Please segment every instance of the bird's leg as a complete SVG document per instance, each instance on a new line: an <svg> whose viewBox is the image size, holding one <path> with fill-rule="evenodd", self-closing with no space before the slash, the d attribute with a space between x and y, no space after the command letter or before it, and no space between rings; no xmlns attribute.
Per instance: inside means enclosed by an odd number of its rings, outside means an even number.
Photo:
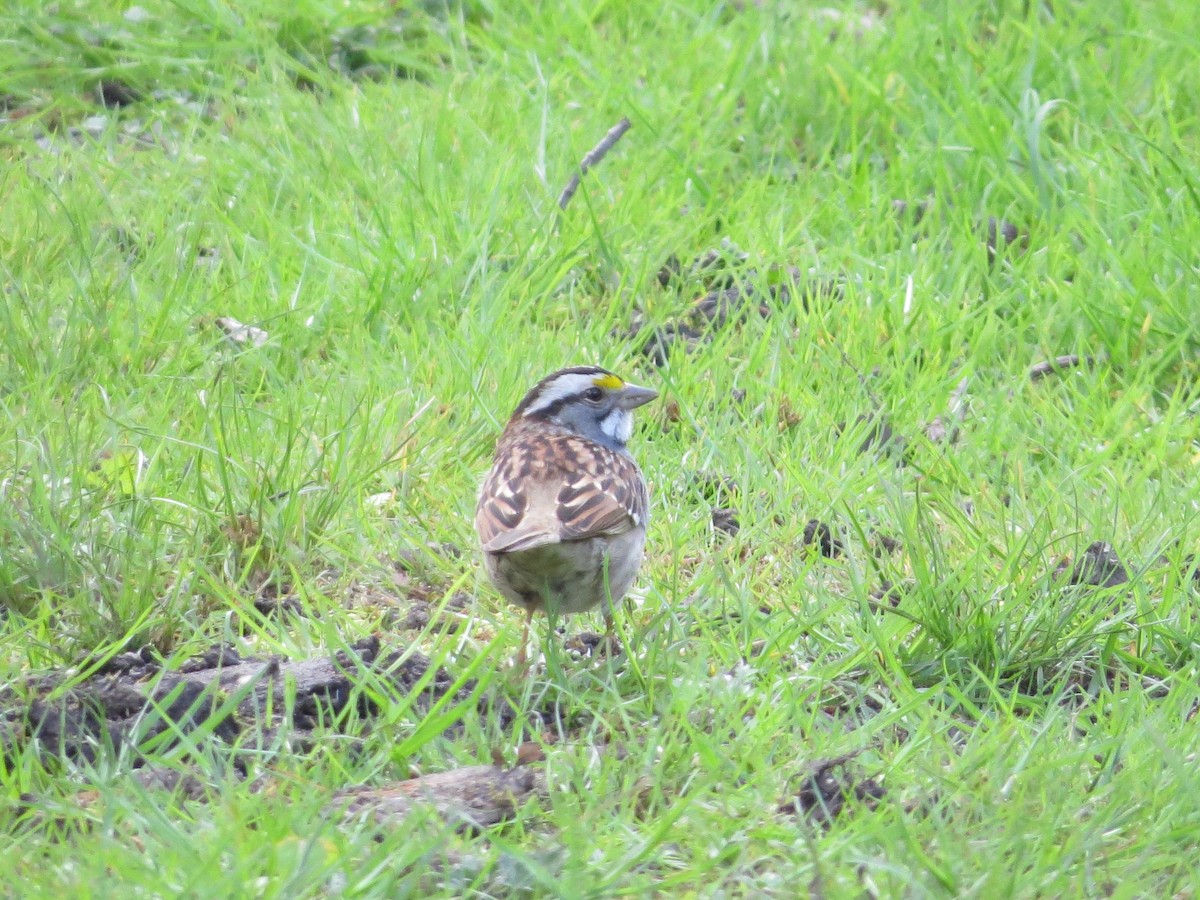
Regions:
<svg viewBox="0 0 1200 900"><path fill-rule="evenodd" d="M606 553L603 563L604 588L607 602L603 605L603 615L605 626L604 648L608 656L614 656L621 652L621 645L614 624L613 599L609 582L609 558Z"/></svg>
<svg viewBox="0 0 1200 900"><path fill-rule="evenodd" d="M531 626L534 610L532 606L527 606L525 610L525 616L520 645L520 649L516 658L515 667L519 670L523 672L528 668L528 645L530 636Z"/></svg>
<svg viewBox="0 0 1200 900"><path fill-rule="evenodd" d="M609 657L615 657L623 652L623 647L619 635L615 626L614 617L612 611L604 611L604 619L606 628L602 644L604 654Z"/></svg>

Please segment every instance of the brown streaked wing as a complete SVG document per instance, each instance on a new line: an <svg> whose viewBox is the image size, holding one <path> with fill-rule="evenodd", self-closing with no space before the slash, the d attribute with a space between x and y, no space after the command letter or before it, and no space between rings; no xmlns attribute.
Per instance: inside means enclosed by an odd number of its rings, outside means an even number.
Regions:
<svg viewBox="0 0 1200 900"><path fill-rule="evenodd" d="M636 465L626 456L596 447L591 452L597 456L599 465L585 466L568 472L557 497L557 512L564 540L577 540L592 536L619 534L645 522L647 494L644 482Z"/></svg>
<svg viewBox="0 0 1200 900"><path fill-rule="evenodd" d="M476 528L482 545L489 545L498 537L515 529L524 517L528 504L527 494L520 487L520 481L513 478L514 464L521 466L518 453L506 460L507 464L494 467L487 476L479 498L476 514Z"/></svg>

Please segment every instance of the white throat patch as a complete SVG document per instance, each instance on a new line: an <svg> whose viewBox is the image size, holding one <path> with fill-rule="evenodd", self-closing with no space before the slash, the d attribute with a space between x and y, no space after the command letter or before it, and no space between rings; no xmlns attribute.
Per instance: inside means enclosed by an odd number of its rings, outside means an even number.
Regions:
<svg viewBox="0 0 1200 900"><path fill-rule="evenodd" d="M615 409L600 421L600 427L605 434L621 444L626 444L631 439L633 428L633 414L627 410Z"/></svg>

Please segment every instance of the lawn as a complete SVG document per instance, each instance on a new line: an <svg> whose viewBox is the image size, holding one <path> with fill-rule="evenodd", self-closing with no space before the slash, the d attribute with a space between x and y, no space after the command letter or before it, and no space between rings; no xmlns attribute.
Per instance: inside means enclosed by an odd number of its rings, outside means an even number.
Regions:
<svg viewBox="0 0 1200 900"><path fill-rule="evenodd" d="M1200 892L1200 425L1200 10L1190 2L640 2L226 0L8 1L0 28L0 752L0 893L24 897L768 896L879 897L1191 897ZM662 393L640 412L631 447L652 489L646 563L618 618L625 653L596 652L599 615L536 624L537 666L515 670L521 623L482 573L473 525L475 495L506 417L537 378L575 364L600 364ZM454 772L499 780L488 819L457 802L380 803ZM558 198L586 154L624 117L632 126L586 174L564 210Z"/></svg>

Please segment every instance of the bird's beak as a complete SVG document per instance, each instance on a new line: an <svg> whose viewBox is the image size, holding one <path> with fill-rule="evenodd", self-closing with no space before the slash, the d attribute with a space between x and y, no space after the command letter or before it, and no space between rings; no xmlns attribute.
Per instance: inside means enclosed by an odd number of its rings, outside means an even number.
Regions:
<svg viewBox="0 0 1200 900"><path fill-rule="evenodd" d="M626 410L632 410L654 400L658 395L657 390L626 383L620 392L617 404L619 408Z"/></svg>

